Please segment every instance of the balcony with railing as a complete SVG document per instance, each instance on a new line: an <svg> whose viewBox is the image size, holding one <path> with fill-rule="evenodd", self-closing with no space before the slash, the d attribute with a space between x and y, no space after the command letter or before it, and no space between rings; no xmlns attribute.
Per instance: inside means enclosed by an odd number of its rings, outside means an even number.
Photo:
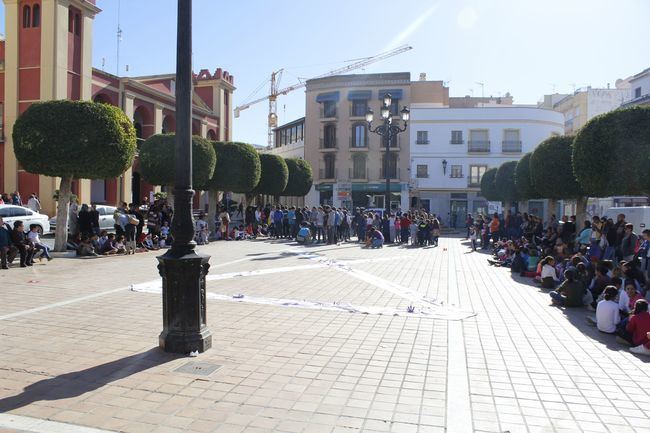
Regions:
<svg viewBox="0 0 650 433"><path fill-rule="evenodd" d="M392 180L399 180L400 178L400 168L390 168L388 171L389 178ZM383 167L380 170L380 179L386 179L385 171Z"/></svg>
<svg viewBox="0 0 650 433"><path fill-rule="evenodd" d="M426 139L416 139L416 144L421 145L423 145L430 144L430 140Z"/></svg>
<svg viewBox="0 0 650 433"><path fill-rule="evenodd" d="M367 182L369 178L368 171L369 173L368 168L362 169L355 169L351 167L350 169L349 167L349 178L350 180Z"/></svg>
<svg viewBox="0 0 650 433"><path fill-rule="evenodd" d="M401 148L401 136L398 135L391 140L389 150L392 151L399 151ZM380 150L385 151L386 149L385 143L382 139L382 143L380 149Z"/></svg>
<svg viewBox="0 0 650 433"><path fill-rule="evenodd" d="M319 180L324 181L322 180L329 181L335 181L337 178L337 170L336 168L326 169L321 168L319 171Z"/></svg>
<svg viewBox="0 0 650 433"><path fill-rule="evenodd" d="M465 143L466 142L462 139L451 139L450 142L450 144L457 145L461 145Z"/></svg>
<svg viewBox="0 0 650 433"><path fill-rule="evenodd" d="M338 114L336 109L325 109L325 108L321 106L320 109L320 120L323 121L331 121L339 119L337 114Z"/></svg>
<svg viewBox="0 0 650 433"><path fill-rule="evenodd" d="M522 141L518 140L505 140L503 141L502 142L502 153L521 153L522 151Z"/></svg>
<svg viewBox="0 0 650 433"><path fill-rule="evenodd" d="M490 151L490 141L488 140L469 140L468 143L468 152L475 153L489 153Z"/></svg>
<svg viewBox="0 0 650 433"><path fill-rule="evenodd" d="M351 120L361 120L361 119L365 120L365 117L368 107L367 105L351 105L349 109L349 116Z"/></svg>
<svg viewBox="0 0 650 433"><path fill-rule="evenodd" d="M338 146L335 138L320 138L320 142L319 147L320 151L327 152L332 151L336 151L338 148Z"/></svg>
<svg viewBox="0 0 650 433"><path fill-rule="evenodd" d="M467 186L471 188L476 188L480 187L480 177L474 176L469 176L467 179Z"/></svg>
<svg viewBox="0 0 650 433"><path fill-rule="evenodd" d="M368 149L368 137L366 136L365 138L361 139L357 137L353 136L351 136L349 140L349 146L351 151L367 151Z"/></svg>

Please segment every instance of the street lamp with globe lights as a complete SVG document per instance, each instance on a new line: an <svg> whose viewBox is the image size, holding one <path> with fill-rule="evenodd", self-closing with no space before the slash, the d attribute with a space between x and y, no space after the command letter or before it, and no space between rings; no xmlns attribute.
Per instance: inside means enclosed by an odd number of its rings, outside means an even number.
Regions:
<svg viewBox="0 0 650 433"><path fill-rule="evenodd" d="M407 128L408 122L410 118L410 111L405 105L400 112L401 119L403 122L403 126L393 125L390 110L392 103L392 96L388 93L382 97L382 106L380 110L380 114L382 119L382 123L373 129L372 124L374 117L373 111L369 108L366 113L365 119L368 125L369 131L380 135L384 141L386 150L384 158L385 194L385 205L386 211L389 215L391 211L390 204L390 187L391 171L389 170L390 154L390 143L399 133L404 132Z"/></svg>

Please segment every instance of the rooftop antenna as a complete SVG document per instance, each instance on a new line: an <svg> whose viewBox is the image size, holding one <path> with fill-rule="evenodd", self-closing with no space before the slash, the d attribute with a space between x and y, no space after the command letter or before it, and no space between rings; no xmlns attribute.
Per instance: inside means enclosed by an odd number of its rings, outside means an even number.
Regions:
<svg viewBox="0 0 650 433"><path fill-rule="evenodd" d="M120 74L120 44L122 40L122 32L123 34L120 24L120 18L121 0L118 0L117 23L117 30L116 34L117 40L117 52L116 69L116 73L118 77Z"/></svg>
<svg viewBox="0 0 650 433"><path fill-rule="evenodd" d="M481 86L481 98L484 98L484 83L482 82L474 82L477 84Z"/></svg>
<svg viewBox="0 0 650 433"><path fill-rule="evenodd" d="M106 62L106 60L104 56L102 59L102 71L104 71Z"/></svg>

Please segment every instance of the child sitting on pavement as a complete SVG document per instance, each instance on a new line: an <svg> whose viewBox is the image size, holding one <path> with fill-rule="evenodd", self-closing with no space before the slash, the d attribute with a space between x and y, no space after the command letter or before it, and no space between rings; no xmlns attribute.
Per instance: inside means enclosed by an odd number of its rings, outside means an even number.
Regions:
<svg viewBox="0 0 650 433"><path fill-rule="evenodd" d="M563 272L565 280L562 283L556 290L550 292L549 294L552 299L552 304L562 306L569 308L580 307L584 306L585 287L580 281L576 280L576 272L570 268Z"/></svg>

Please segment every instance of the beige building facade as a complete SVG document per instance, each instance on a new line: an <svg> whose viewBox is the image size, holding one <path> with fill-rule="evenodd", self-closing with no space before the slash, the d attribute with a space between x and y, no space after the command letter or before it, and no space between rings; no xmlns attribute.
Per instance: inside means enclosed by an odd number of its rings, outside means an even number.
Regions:
<svg viewBox="0 0 650 433"><path fill-rule="evenodd" d="M308 81L306 88L306 112L304 130L304 157L312 165L314 172L314 185L304 202L309 206L324 204L348 207L373 207L384 208L385 176L390 175L391 207L395 209L409 209L410 154L409 149L409 127L390 144L388 162L384 161L386 149L380 136L370 132L365 117L368 107L376 113L373 127L377 126L383 96L388 92L392 97L391 114L395 123L401 124L399 110L415 101L425 101L442 105L448 104L448 89L439 81L420 81L412 84L410 73L394 73L345 75L322 78Z"/></svg>

